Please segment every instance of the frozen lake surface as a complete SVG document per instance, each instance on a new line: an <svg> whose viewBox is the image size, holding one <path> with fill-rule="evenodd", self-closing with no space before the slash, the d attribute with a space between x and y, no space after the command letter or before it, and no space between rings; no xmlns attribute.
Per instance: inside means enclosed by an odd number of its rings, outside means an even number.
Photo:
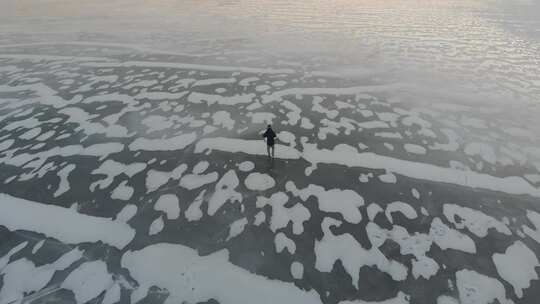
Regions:
<svg viewBox="0 0 540 304"><path fill-rule="evenodd" d="M537 303L540 296L540 119L540 3L536 1L266 1L48 1L8 0L0 2L0 303L219 303L444 304ZM275 160L268 160L261 134L270 122L278 135Z"/></svg>

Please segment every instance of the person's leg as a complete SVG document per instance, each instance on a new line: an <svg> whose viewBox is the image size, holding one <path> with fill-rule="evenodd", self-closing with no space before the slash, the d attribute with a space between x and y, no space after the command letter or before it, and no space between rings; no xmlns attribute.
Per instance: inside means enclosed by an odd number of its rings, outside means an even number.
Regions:
<svg viewBox="0 0 540 304"><path fill-rule="evenodd" d="M271 156L270 152L271 146L270 145L267 145L267 152L269 159Z"/></svg>
<svg viewBox="0 0 540 304"><path fill-rule="evenodd" d="M273 145L271 146L272 158L274 158L274 156L275 146Z"/></svg>

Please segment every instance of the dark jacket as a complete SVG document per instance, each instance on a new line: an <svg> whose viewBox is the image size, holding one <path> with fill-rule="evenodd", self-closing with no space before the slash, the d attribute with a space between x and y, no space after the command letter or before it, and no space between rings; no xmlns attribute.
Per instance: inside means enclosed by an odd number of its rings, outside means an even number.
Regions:
<svg viewBox="0 0 540 304"><path fill-rule="evenodd" d="M267 137L266 138L267 145L272 146L273 146L275 142L274 141L274 137L275 139L276 135L272 129L270 128L269 127L263 135L263 137Z"/></svg>

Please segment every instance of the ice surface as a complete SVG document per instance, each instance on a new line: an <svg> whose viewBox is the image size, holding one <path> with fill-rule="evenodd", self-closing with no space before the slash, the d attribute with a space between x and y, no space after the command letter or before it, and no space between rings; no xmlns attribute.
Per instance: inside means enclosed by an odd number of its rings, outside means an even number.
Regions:
<svg viewBox="0 0 540 304"><path fill-rule="evenodd" d="M518 261L514 273L504 269L511 259L528 260L527 249L515 247L519 241L536 256L540 239L540 216L534 202L539 196L540 156L536 102L540 89L536 32L538 4L532 2L419 1L412 10L406 0L345 3L330 1L231 1L219 4L211 2L154 1L150 10L147 4L103 0L72 3L46 0L19 7L0 1L0 183L5 193L32 200L32 215L20 221L19 205L0 204L1 270L9 263L9 274L1 273L1 286L17 277L27 277L22 285L46 288L25 294L28 302L55 289L84 262L102 261L112 281L88 302L129 302L146 297L142 302L189 303L205 302L242 303L276 302L463 304L457 297L489 302L536 303L536 261L531 259L527 268ZM51 269L51 261L73 244L85 259L61 271ZM275 160L268 159L260 131L270 122L279 134ZM259 181L249 187L249 176L254 172L272 177L274 186L263 191ZM490 281L480 287L458 286L465 280L455 273L461 270L479 273L471 282ZM177 194L177 208L159 207L159 196ZM72 297L70 290L45 295L47 302ZM122 255L133 257L132 267L121 267ZM362 198L352 203L347 196L349 189ZM125 239L117 229L129 231L135 239ZM445 210L443 204L458 204L462 209ZM2 214L15 217L5 228ZM242 274L240 281L226 270ZM221 255L226 256L216 263L208 262ZM154 236L147 235L154 221ZM120 251L110 245L120 241Z"/></svg>
<svg viewBox="0 0 540 304"><path fill-rule="evenodd" d="M132 304L136 302L146 295L147 290L152 286L157 286L168 289L170 296L169 301L179 302L184 301L193 303L206 301L212 298L222 304L257 303L278 303L311 304L320 302L318 294L314 291L306 291L296 288L293 284L265 278L251 273L228 262L228 251L224 250L205 256L199 256L195 250L181 245L161 243L148 246L138 251L129 251L124 254L121 261L122 267L128 269L132 277L138 282L139 286L131 295ZM154 264L146 262L160 260L162 263Z"/></svg>
<svg viewBox="0 0 540 304"><path fill-rule="evenodd" d="M80 214L68 209L48 204L44 204L18 198L4 194L0 194L0 223L10 230L22 230L33 231L44 234L65 243L76 244L83 242L96 242L100 241L120 249L125 247L133 238L135 233L131 227L124 223L112 221L109 219ZM51 220L62 224L56 225L50 225Z"/></svg>
<svg viewBox="0 0 540 304"><path fill-rule="evenodd" d="M499 274L502 278L512 285L516 294L519 298L523 298L523 290L529 288L531 280L538 280L539 278L536 269L540 264L534 252L530 249L521 241L516 241L515 243L509 246L503 254L495 253L492 258Z"/></svg>

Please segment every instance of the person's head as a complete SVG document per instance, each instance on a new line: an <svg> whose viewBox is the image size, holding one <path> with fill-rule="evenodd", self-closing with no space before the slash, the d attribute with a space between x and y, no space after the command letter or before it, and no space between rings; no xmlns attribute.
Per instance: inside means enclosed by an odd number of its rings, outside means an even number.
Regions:
<svg viewBox="0 0 540 304"><path fill-rule="evenodd" d="M267 129L271 129L271 125L269 123L267 126Z"/></svg>

